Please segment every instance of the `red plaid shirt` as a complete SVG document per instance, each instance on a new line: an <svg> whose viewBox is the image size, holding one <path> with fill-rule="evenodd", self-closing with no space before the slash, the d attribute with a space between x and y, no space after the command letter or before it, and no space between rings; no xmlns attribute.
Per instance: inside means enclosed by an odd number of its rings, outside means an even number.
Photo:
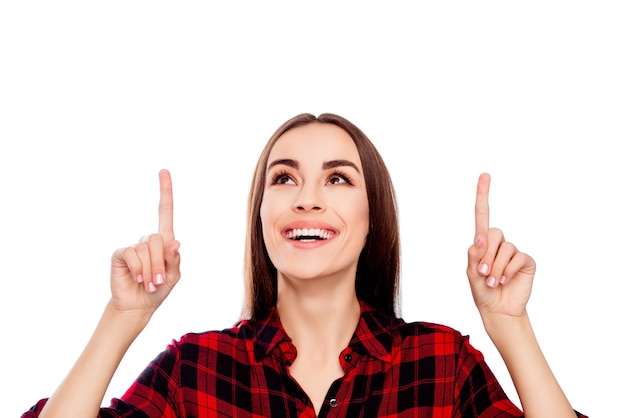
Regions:
<svg viewBox="0 0 626 418"><path fill-rule="evenodd" d="M362 314L353 338L340 355L340 363L346 375L331 385L319 413L319 417L481 417L522 417L522 413L506 396L484 360L482 354L470 345L467 337L448 327L424 322L409 323L383 314L362 302ZM169 345L142 373L121 399L113 399L110 407L101 409L100 417L315 417L314 406L288 371L296 356L296 349L282 327L275 308L265 321L254 323L245 321L236 328L187 335ZM43 399L22 417L36 417L45 403Z"/></svg>

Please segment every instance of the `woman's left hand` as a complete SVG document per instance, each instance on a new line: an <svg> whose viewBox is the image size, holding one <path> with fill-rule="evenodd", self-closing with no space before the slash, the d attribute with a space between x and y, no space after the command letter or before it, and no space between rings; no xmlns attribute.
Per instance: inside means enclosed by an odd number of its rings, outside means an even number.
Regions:
<svg viewBox="0 0 626 418"><path fill-rule="evenodd" d="M519 251L512 243L505 241L503 233L500 229L489 227L489 206L488 201L490 181L490 174L484 173L479 177L476 196L475 215L476 232L473 245L468 249L468 265L467 272L474 300L479 311L483 317L493 315L504 315L512 317L520 317L526 313L526 305L530 297L533 279L536 269L536 264L532 257Z"/></svg>

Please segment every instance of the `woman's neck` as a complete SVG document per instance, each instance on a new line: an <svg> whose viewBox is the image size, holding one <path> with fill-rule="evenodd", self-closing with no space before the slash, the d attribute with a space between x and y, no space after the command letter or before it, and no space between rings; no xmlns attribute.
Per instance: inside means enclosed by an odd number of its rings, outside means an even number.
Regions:
<svg viewBox="0 0 626 418"><path fill-rule="evenodd" d="M357 326L360 316L360 306L356 294L354 279L350 280L342 280L335 278L326 278L299 280L290 279L279 274L278 279L278 289L277 308L283 327L300 353L314 348L319 355L329 354L334 356L338 355L337 350L341 350L347 346Z"/></svg>

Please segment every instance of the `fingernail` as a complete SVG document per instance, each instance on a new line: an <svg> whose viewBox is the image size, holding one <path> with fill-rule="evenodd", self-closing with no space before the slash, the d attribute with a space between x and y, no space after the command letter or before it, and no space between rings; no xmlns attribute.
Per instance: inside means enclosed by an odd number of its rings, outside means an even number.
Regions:
<svg viewBox="0 0 626 418"><path fill-rule="evenodd" d="M148 292L152 293L156 291L156 285L155 287L154 283L150 282L148 285Z"/></svg>
<svg viewBox="0 0 626 418"><path fill-rule="evenodd" d="M136 277L136 281L139 283L142 283L143 282L143 278L141 274L140 274Z"/></svg>
<svg viewBox="0 0 626 418"><path fill-rule="evenodd" d="M481 237L478 237L476 241L476 244L475 244L478 248L482 247L483 243L483 241Z"/></svg>
<svg viewBox="0 0 626 418"><path fill-rule="evenodd" d="M155 280L154 281L156 285L159 285L164 283L164 280L162 274L161 275L160 273L155 276Z"/></svg>
<svg viewBox="0 0 626 418"><path fill-rule="evenodd" d="M480 265L479 269L479 273L483 275L486 275L489 271L489 267L488 265L483 263L483 264Z"/></svg>
<svg viewBox="0 0 626 418"><path fill-rule="evenodd" d="M500 280L501 285L502 284L506 281L506 277L504 276L502 276Z"/></svg>
<svg viewBox="0 0 626 418"><path fill-rule="evenodd" d="M487 284L488 286L493 288L494 287L496 286L496 280L493 276L488 279Z"/></svg>

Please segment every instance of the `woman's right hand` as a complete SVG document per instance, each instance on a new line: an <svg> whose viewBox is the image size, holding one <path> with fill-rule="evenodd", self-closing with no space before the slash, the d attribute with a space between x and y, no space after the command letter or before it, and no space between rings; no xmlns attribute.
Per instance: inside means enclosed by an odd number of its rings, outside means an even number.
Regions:
<svg viewBox="0 0 626 418"><path fill-rule="evenodd" d="M169 294L180 278L180 256L179 251L180 243L174 239L173 222L173 198L171 176L167 170L160 170L159 175L160 184L159 221L158 233L143 237L139 242L132 246L116 250L112 256L111 265L111 285L112 297L110 303L115 310L124 313L132 313L151 316Z"/></svg>

